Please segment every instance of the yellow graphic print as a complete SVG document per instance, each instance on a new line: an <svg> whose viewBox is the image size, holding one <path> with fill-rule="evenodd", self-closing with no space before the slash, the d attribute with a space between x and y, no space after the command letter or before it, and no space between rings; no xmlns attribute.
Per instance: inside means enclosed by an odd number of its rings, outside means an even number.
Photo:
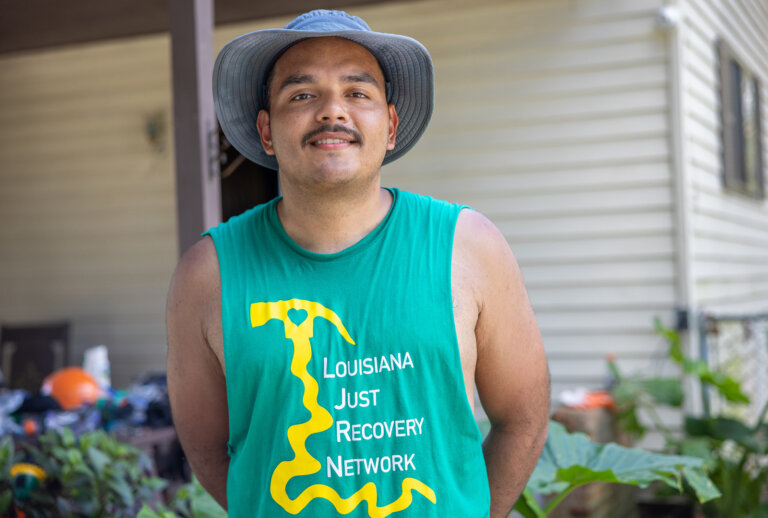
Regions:
<svg viewBox="0 0 768 518"><path fill-rule="evenodd" d="M282 321L284 325L286 338L293 340L294 350L291 366L291 373L301 380L305 387L302 402L312 415L308 421L290 427L287 432L289 443L295 454L293 460L280 462L273 473L270 485L270 492L274 500L290 514L299 514L313 498L323 498L331 502L339 513L346 514L351 512L363 501L368 502L368 513L371 518L382 518L409 507L412 502L412 490L417 491L435 504L436 498L434 491L422 482L412 478L405 478L402 483L402 493L398 499L380 508L377 503L377 488L371 481L349 497L344 499L331 487L317 483L305 489L294 500L287 495L286 488L291 478L317 473L321 468L321 463L311 456L304 445L310 435L328 430L333 425L333 419L328 411L317 403L318 383L307 371L307 366L312 354L310 339L313 335L313 319L320 317L332 322L347 342L355 344L339 318L333 311L315 302L296 299L286 301L250 304L250 318L252 327L260 327L273 318Z"/></svg>

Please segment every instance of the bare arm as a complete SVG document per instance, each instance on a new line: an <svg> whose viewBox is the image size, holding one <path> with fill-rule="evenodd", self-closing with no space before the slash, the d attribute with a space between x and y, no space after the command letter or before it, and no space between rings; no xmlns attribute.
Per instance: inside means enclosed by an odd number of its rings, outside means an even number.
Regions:
<svg viewBox="0 0 768 518"><path fill-rule="evenodd" d="M475 330L477 357L475 380L480 398L491 424L491 430L483 445L491 494L491 518L505 518L522 491L539 457L547 435L549 407L549 376L541 336L526 292L518 265L503 235L484 216L472 211L463 211L459 219L456 238L473 269L473 289L478 308Z"/></svg>
<svg viewBox="0 0 768 518"><path fill-rule="evenodd" d="M169 292L166 314L168 341L167 379L174 424L181 443L191 467L205 489L226 509L226 485L229 460L227 450L228 430L228 414L221 342L220 283L215 248L210 238L204 238L190 249L181 260L174 275Z"/></svg>

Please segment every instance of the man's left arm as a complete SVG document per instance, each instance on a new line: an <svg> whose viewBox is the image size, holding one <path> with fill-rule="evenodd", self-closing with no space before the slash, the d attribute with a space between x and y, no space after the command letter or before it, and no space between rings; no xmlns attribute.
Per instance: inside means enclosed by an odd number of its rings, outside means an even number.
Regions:
<svg viewBox="0 0 768 518"><path fill-rule="evenodd" d="M469 250L474 270L472 276L478 313L475 329L477 358L475 380L482 405L490 420L491 430L483 445L491 495L491 518L505 518L522 491L539 457L547 436L549 408L549 374L541 337L517 263L503 235L492 223L479 213L465 210L461 214L457 227L457 241L465 251Z"/></svg>

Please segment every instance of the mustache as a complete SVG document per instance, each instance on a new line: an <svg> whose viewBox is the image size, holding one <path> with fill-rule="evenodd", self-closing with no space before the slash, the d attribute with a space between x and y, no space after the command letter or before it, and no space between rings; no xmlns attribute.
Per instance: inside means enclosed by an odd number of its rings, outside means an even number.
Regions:
<svg viewBox="0 0 768 518"><path fill-rule="evenodd" d="M308 145L310 140L320 134L325 133L343 133L350 136L359 143L362 143L362 137L357 131L340 125L324 125L305 134L302 139L302 147Z"/></svg>

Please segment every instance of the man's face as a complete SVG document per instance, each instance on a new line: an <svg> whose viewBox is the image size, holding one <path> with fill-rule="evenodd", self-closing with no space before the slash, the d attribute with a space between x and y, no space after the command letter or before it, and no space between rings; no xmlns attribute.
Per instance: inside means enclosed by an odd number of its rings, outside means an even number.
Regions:
<svg viewBox="0 0 768 518"><path fill-rule="evenodd" d="M336 185L362 180L376 179L386 151L394 148L398 118L393 105L387 105L384 76L376 59L367 49L349 40L334 37L309 39L298 43L285 52L275 64L270 89L270 110L259 112L258 127L263 147L268 154L277 156L282 181L297 182L305 186Z"/></svg>

